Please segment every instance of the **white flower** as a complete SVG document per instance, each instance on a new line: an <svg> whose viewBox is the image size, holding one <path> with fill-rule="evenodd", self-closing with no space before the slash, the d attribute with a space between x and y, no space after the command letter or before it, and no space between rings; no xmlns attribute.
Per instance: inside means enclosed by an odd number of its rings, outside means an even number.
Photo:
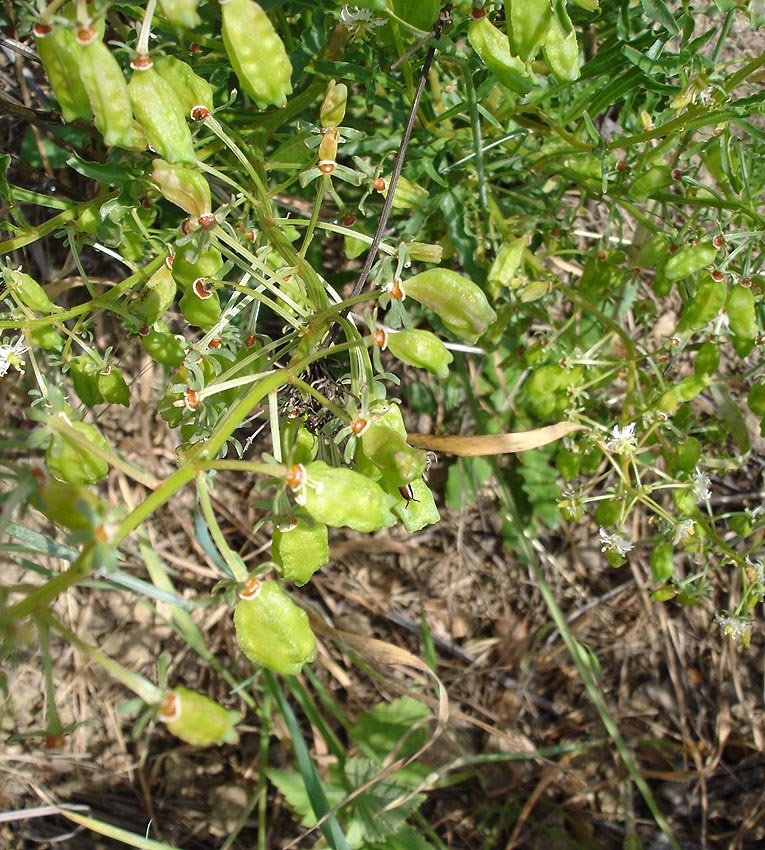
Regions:
<svg viewBox="0 0 765 850"><path fill-rule="evenodd" d="M0 345L0 378L6 375L10 367L15 368L20 374L24 374L24 363L21 356L28 351L28 347L24 343L23 338L19 337L14 343L10 344L4 343Z"/></svg>
<svg viewBox="0 0 765 850"><path fill-rule="evenodd" d="M751 635L752 623L748 618L737 615L729 615L726 613L715 613L715 620L721 627L724 635L729 636L733 639L741 638L743 644L748 646Z"/></svg>
<svg viewBox="0 0 765 850"><path fill-rule="evenodd" d="M619 425L613 427L611 439L606 443L606 448L616 454L625 454L632 453L638 444L634 434L636 425L633 422L622 428Z"/></svg>
<svg viewBox="0 0 765 850"><path fill-rule="evenodd" d="M602 545L601 551L616 551L619 555L623 556L633 549L633 543L623 536L616 534L610 534L601 526L599 530L600 541Z"/></svg>
<svg viewBox="0 0 765 850"><path fill-rule="evenodd" d="M382 18L374 17L371 10L345 5L342 9L340 15L340 22L349 32L352 40L365 38L369 34L367 31L385 24L387 22Z"/></svg>
<svg viewBox="0 0 765 850"><path fill-rule="evenodd" d="M711 498L710 482L710 478L707 473L702 471L697 467L695 473L693 481L694 485L694 500L698 503L706 501Z"/></svg>
<svg viewBox="0 0 765 850"><path fill-rule="evenodd" d="M677 545L686 539L695 535L695 522L691 519L685 519L678 523L675 527L672 544Z"/></svg>

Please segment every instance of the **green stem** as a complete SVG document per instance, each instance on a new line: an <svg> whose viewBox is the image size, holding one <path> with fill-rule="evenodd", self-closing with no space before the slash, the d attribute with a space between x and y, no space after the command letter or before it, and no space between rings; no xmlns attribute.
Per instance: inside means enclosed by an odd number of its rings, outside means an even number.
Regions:
<svg viewBox="0 0 765 850"><path fill-rule="evenodd" d="M211 503L205 475L198 472L196 480L198 501L212 538L225 562L229 568L236 581L242 583L246 582L248 575L242 564L241 560L229 547L221 530Z"/></svg>
<svg viewBox="0 0 765 850"><path fill-rule="evenodd" d="M162 690L143 676L125 668L96 648L86 643L77 635L53 617L50 613L46 612L44 616L44 621L61 634L72 644L107 671L110 675L119 681L149 705L157 705L162 701L164 694Z"/></svg>

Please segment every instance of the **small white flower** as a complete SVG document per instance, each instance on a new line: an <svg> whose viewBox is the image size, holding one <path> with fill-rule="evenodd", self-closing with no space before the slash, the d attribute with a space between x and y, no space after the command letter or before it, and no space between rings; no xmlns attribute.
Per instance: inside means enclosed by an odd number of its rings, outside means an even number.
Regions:
<svg viewBox="0 0 765 850"><path fill-rule="evenodd" d="M691 519L685 519L678 523L675 527L672 544L676 545L695 535L695 522Z"/></svg>
<svg viewBox="0 0 765 850"><path fill-rule="evenodd" d="M340 15L340 22L349 32L352 40L365 38L369 34L367 31L383 25L387 22L382 18L375 17L370 9L364 9L353 6L345 5L342 9Z"/></svg>
<svg viewBox="0 0 765 850"><path fill-rule="evenodd" d="M11 344L4 343L0 345L0 377L5 376L11 367L15 368L20 374L24 374L24 363L21 357L28 351L28 347L24 343L23 338L19 337L16 341Z"/></svg>
<svg viewBox="0 0 765 850"><path fill-rule="evenodd" d="M610 534L601 526L599 532L601 547L601 551L616 551L619 555L623 556L633 549L633 543L623 536L616 534Z"/></svg>
<svg viewBox="0 0 765 850"><path fill-rule="evenodd" d="M762 506L758 506L749 512L750 516L752 520L756 519L759 514L765 512L765 508Z"/></svg>
<svg viewBox="0 0 765 850"><path fill-rule="evenodd" d="M708 474L697 467L695 473L693 481L694 485L694 498L697 503L704 502L711 498L710 482L710 478Z"/></svg>
<svg viewBox="0 0 765 850"><path fill-rule="evenodd" d="M630 423L622 429L619 425L613 427L611 439L607 441L606 448L616 454L627 454L631 453L636 449L637 441L634 433L636 427L635 423Z"/></svg>
<svg viewBox="0 0 765 850"><path fill-rule="evenodd" d="M724 635L729 636L734 640L741 638L743 644L748 645L751 636L752 622L748 618L737 615L729 615L725 612L715 614L715 621L721 627Z"/></svg>

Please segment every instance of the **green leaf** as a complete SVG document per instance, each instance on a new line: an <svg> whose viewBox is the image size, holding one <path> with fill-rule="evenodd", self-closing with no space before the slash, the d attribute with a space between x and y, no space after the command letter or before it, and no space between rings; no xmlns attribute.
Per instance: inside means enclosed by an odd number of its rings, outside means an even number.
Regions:
<svg viewBox="0 0 765 850"><path fill-rule="evenodd" d="M662 0L641 0L644 13L652 20L660 22L664 28L674 35L679 34L680 30L677 22L668 8Z"/></svg>
<svg viewBox="0 0 765 850"><path fill-rule="evenodd" d="M415 830L411 826L405 825L396 833L387 837L384 841L366 845L363 850L433 850L433 845Z"/></svg>
<svg viewBox="0 0 765 850"><path fill-rule="evenodd" d="M372 841L380 841L399 830L408 816L415 812L425 797L421 794L406 796L407 788L396 781L397 773L373 784L354 800L354 818L360 823L365 839ZM381 766L373 760L358 757L347 760L344 770L351 791L357 790L376 778L380 774ZM401 804L385 812L385 807L405 796Z"/></svg>
<svg viewBox="0 0 765 850"><path fill-rule="evenodd" d="M310 829L318 822L301 774L296 771L276 768L269 768L266 773L268 778L278 789L284 798L290 810L299 820L302 826ZM335 806L345 798L346 794L345 789L325 784L324 789L330 806Z"/></svg>
<svg viewBox="0 0 765 850"><path fill-rule="evenodd" d="M462 510L475 501L480 490L492 474L491 464L483 457L461 459L449 468L446 489L446 506L452 510Z"/></svg>
<svg viewBox="0 0 765 850"><path fill-rule="evenodd" d="M362 714L351 729L351 733L358 746L370 755L376 755L380 764L411 730L414 725L420 723L431 714L430 709L422 703L409 697L402 697L389 703L380 703L370 711ZM400 757L407 757L417 751L426 742L428 731L424 723L422 728L409 735L406 741L397 752Z"/></svg>

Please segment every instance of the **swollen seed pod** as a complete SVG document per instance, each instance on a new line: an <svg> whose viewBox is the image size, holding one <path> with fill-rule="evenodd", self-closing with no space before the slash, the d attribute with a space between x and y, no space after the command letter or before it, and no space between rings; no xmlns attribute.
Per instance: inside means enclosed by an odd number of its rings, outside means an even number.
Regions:
<svg viewBox="0 0 765 850"><path fill-rule="evenodd" d="M509 46L512 52L526 63L533 60L546 37L554 16L550 0L504 0L505 15L507 24Z"/></svg>
<svg viewBox="0 0 765 850"><path fill-rule="evenodd" d="M449 366L453 361L453 356L440 339L434 334L426 330L416 329L405 329L395 333L388 333L387 338L387 347L396 358L404 363L419 368L425 369L443 380L447 378L449 373Z"/></svg>
<svg viewBox="0 0 765 850"><path fill-rule="evenodd" d="M141 345L146 354L160 364L175 368L180 366L185 357L185 348L181 339L171 333L163 322L157 322L153 327L146 327L139 332L141 339Z"/></svg>
<svg viewBox="0 0 765 850"><path fill-rule="evenodd" d="M43 468L37 467L30 470L39 482L39 488L30 499L32 505L45 516L57 525L72 531L84 531L92 528L97 519L105 511L105 506L101 499L85 487L63 482L49 476Z"/></svg>
<svg viewBox="0 0 765 850"><path fill-rule="evenodd" d="M331 467L320 460L303 466L292 467L288 476L288 485L295 493L295 499L315 521L331 527L348 527L361 532L375 531L394 525L396 517L390 512L397 499L383 491L377 483L354 471L345 468Z"/></svg>
<svg viewBox="0 0 765 850"><path fill-rule="evenodd" d="M87 93L96 126L101 133L107 146L114 145L131 149L135 143L133 128L133 113L126 81L121 67L107 46L99 37L95 27L89 26L77 30L77 41L81 45L80 78Z"/></svg>
<svg viewBox="0 0 765 850"><path fill-rule="evenodd" d="M758 333L755 305L755 298L751 288L736 284L731 290L726 303L726 311L728 316L730 329L734 336L743 339L753 339Z"/></svg>
<svg viewBox="0 0 765 850"><path fill-rule="evenodd" d="M194 244L187 243L178 247L173 259L172 272L173 276L180 287L185 291L189 289L198 278L214 278L223 266L223 259L219 250L213 246L198 250Z"/></svg>
<svg viewBox="0 0 765 850"><path fill-rule="evenodd" d="M551 72L560 81L574 82L580 77L579 54L579 47L575 31L564 5L561 10L567 22L567 28L562 27L557 14L553 13L542 46L543 55Z"/></svg>
<svg viewBox="0 0 765 850"><path fill-rule="evenodd" d="M310 580L314 573L329 562L328 528L320 523L313 523L301 517L293 517L291 521L283 525L275 525L272 537L271 558L277 566L279 574L283 579L294 582L298 586L304 585Z"/></svg>
<svg viewBox="0 0 765 850"><path fill-rule="evenodd" d="M327 88L324 100L320 109L320 123L323 128L337 127L341 124L345 116L348 92L345 84L331 80Z"/></svg>
<svg viewBox="0 0 765 850"><path fill-rule="evenodd" d="M482 290L469 279L453 271L439 268L427 270L409 279L405 285L406 294L438 315L447 329L456 336L471 343L475 342L496 319L496 314L489 304Z"/></svg>
<svg viewBox="0 0 765 850"><path fill-rule="evenodd" d="M666 278L671 281L677 281L693 274L713 262L718 254L718 250L711 241L682 248L672 255L667 262L664 271Z"/></svg>
<svg viewBox="0 0 765 850"><path fill-rule="evenodd" d="M60 480L72 484L83 485L94 484L106 477L109 470L108 463L89 449L65 435L55 433L46 451L46 462L51 475ZM70 425L91 443L106 451L109 447L106 440L95 426L81 421L73 421Z"/></svg>
<svg viewBox="0 0 765 850"><path fill-rule="evenodd" d="M208 113L214 111L212 88L208 82L194 72L190 65L174 56L166 55L154 59L154 66L157 72L172 88L184 108L186 115L190 116L193 109L198 106L206 107Z"/></svg>
<svg viewBox="0 0 765 850"><path fill-rule="evenodd" d="M429 525L434 524L440 521L440 515L435 503L433 495L429 488L422 478L418 478L407 485L409 489L405 496L399 490L399 501L392 509L394 514L401 520L405 530L409 533L414 533Z"/></svg>
<svg viewBox="0 0 765 850"><path fill-rule="evenodd" d="M216 744L238 744L239 737L235 727L241 718L241 713L226 709L207 697L183 687L177 687L166 695L160 707L159 720L165 723L171 733L188 744L204 747Z"/></svg>
<svg viewBox="0 0 765 850"><path fill-rule="evenodd" d="M136 300L130 305L132 313L145 325L151 325L161 318L173 303L176 292L176 282L167 263L163 263L158 270L154 272L144 285Z"/></svg>
<svg viewBox="0 0 765 850"><path fill-rule="evenodd" d="M199 0L160 0L160 5L162 12L169 22L175 26L189 29L193 29L201 23L201 19L197 11Z"/></svg>
<svg viewBox="0 0 765 850"><path fill-rule="evenodd" d="M88 120L92 115L88 96L80 78L79 67L81 56L81 48L72 29L66 28L53 28L39 21L32 26L38 54L52 89L61 108L62 115L65 121L69 122L79 119Z"/></svg>
<svg viewBox="0 0 765 850"><path fill-rule="evenodd" d="M727 291L724 280L715 280L712 275L705 273L701 277L695 292L685 304L673 336L680 338L685 337L703 327L717 317L725 302Z"/></svg>
<svg viewBox="0 0 765 850"><path fill-rule="evenodd" d="M102 403L104 399L98 385L99 364L89 355L80 355L71 358L68 363L69 370L75 392L85 406L91 408L98 404Z"/></svg>
<svg viewBox="0 0 765 850"><path fill-rule="evenodd" d="M153 160L152 180L158 187L163 198L196 218L211 212L212 207L211 192L207 179L199 171L180 165L173 165L161 159Z"/></svg>
<svg viewBox="0 0 765 850"><path fill-rule="evenodd" d="M221 0L222 24L222 36L227 55L242 87L262 111L271 105L284 108L288 96L292 93L291 77L292 67L284 45L264 10L255 0Z"/></svg>
<svg viewBox="0 0 765 850"><path fill-rule="evenodd" d="M8 289L14 298L21 304L30 309L38 312L49 313L60 311L62 308L54 304L50 299L43 288L30 276L17 270L10 270L4 269L3 275Z"/></svg>
<svg viewBox="0 0 765 850"><path fill-rule="evenodd" d="M527 94L533 86L534 78L529 72L525 63L511 52L507 37L486 17L483 9L473 11L474 18L468 28L468 40L482 61L502 85L519 95ZM476 18L477 12L482 13Z"/></svg>
<svg viewBox="0 0 765 850"><path fill-rule="evenodd" d="M98 389L106 402L123 405L129 407L130 403L129 388L119 368L108 365L99 373L98 380Z"/></svg>
<svg viewBox="0 0 765 850"><path fill-rule="evenodd" d="M380 422L369 421L361 434L361 442L365 456L381 470L383 478L392 485L399 487L422 477L424 473L427 459L425 451L411 447L397 431Z"/></svg>
<svg viewBox="0 0 765 850"><path fill-rule="evenodd" d="M221 306L218 294L213 287L213 283L203 278L198 278L184 294L177 305L184 317L190 324L208 331L212 329L221 317Z"/></svg>
<svg viewBox="0 0 765 850"><path fill-rule="evenodd" d="M299 675L304 664L312 662L316 656L316 643L306 612L296 605L280 588L275 581L261 581L252 577L246 584L234 613L234 621L238 643L242 651L252 663L285 675Z"/></svg>
<svg viewBox="0 0 765 850"><path fill-rule="evenodd" d="M149 56L139 56L130 63L134 72L128 84L128 90L134 113L144 132L148 143L159 156L170 163L181 162L193 162L196 158L191 132L187 123L184 108L171 85L157 73Z"/></svg>

